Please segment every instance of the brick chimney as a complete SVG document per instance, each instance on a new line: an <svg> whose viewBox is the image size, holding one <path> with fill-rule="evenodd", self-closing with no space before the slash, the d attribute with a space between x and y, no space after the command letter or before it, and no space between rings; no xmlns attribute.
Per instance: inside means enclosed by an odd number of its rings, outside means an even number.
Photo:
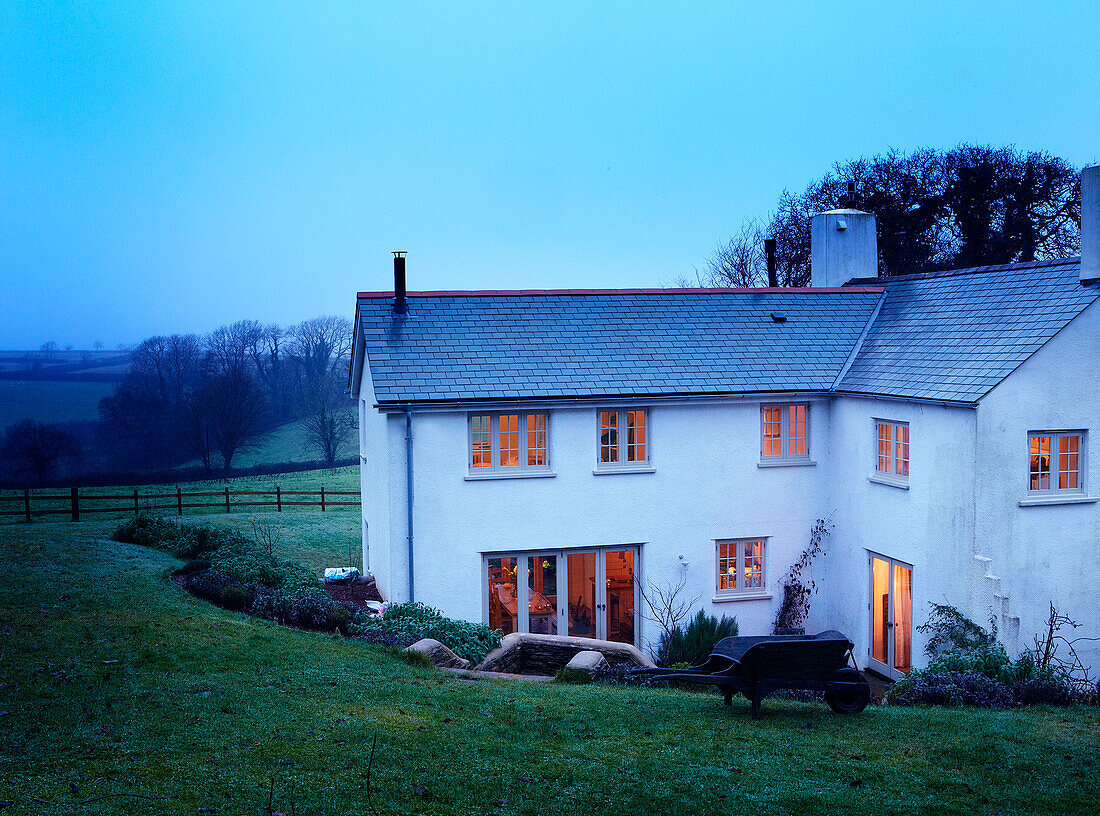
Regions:
<svg viewBox="0 0 1100 816"><path fill-rule="evenodd" d="M875 217L871 214L853 209L841 209L819 213L811 217L811 287L838 287L855 278L876 278L878 273L877 239Z"/></svg>
<svg viewBox="0 0 1100 816"><path fill-rule="evenodd" d="M1084 167L1081 174L1081 250L1080 281L1100 279L1100 164Z"/></svg>

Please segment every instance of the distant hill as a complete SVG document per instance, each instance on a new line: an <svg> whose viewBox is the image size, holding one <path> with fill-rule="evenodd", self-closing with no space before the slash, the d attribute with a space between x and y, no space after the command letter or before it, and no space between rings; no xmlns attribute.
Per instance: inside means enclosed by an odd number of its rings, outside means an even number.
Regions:
<svg viewBox="0 0 1100 816"><path fill-rule="evenodd" d="M0 380L116 383L122 380L130 366L131 354L127 351L54 350L50 351L0 350Z"/></svg>

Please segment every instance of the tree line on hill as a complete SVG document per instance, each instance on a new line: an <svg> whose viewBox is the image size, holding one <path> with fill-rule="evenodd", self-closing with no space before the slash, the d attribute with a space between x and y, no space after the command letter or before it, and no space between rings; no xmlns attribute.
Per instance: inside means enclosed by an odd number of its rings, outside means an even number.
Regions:
<svg viewBox="0 0 1100 816"><path fill-rule="evenodd" d="M1021 152L1012 147L963 145L947 150L925 148L906 153L894 149L879 155L842 162L798 193L783 190L774 213L764 219L747 219L727 243L720 244L695 278L703 286L754 287L768 285L764 239L775 238L777 277L780 286L809 286L811 216L818 212L849 207L872 213L876 218L880 277L1065 257L1079 254L1081 198L1079 172L1068 161L1044 152ZM854 198L849 196L849 184L854 185Z"/></svg>
<svg viewBox="0 0 1100 816"><path fill-rule="evenodd" d="M192 334L148 337L133 349L129 371L111 394L99 402L99 422L45 424L29 418L7 429L0 445L0 467L8 481L43 484L65 463L67 473L162 471L198 460L206 473L229 473L237 456L253 448L276 426L299 420L308 443L326 465L332 466L355 432L354 401L345 394L352 338L350 321L341 317L318 317L287 328L245 319L202 336Z"/></svg>

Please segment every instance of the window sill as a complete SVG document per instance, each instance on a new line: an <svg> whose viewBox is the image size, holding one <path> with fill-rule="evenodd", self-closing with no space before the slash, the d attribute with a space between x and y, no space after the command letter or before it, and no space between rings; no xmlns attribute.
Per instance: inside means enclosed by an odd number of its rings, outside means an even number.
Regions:
<svg viewBox="0 0 1100 816"><path fill-rule="evenodd" d="M816 466L817 462L809 459L777 459L775 460L762 460L757 463L757 468L803 467L808 466Z"/></svg>
<svg viewBox="0 0 1100 816"><path fill-rule="evenodd" d="M593 475L603 476L604 475L629 474L652 473L656 472L654 467L606 467L592 470Z"/></svg>
<svg viewBox="0 0 1100 816"><path fill-rule="evenodd" d="M1058 505L1069 504L1080 504L1095 503L1100 501L1100 497L1079 495L1074 495L1070 496L1047 496L1021 499L1017 504L1021 507Z"/></svg>
<svg viewBox="0 0 1100 816"><path fill-rule="evenodd" d="M769 593L746 593L738 595L722 595L712 597L712 603L723 603L745 601L770 600L773 596Z"/></svg>
<svg viewBox="0 0 1100 816"><path fill-rule="evenodd" d="M873 475L868 477L868 481L874 483L908 491L910 488L908 481L891 478L885 475Z"/></svg>
<svg viewBox="0 0 1100 816"><path fill-rule="evenodd" d="M496 472L488 474L479 474L475 475L471 474L464 476L464 481L481 481L498 480L519 479L542 478L556 477L556 472L550 471L535 471L533 472L524 472L510 473Z"/></svg>

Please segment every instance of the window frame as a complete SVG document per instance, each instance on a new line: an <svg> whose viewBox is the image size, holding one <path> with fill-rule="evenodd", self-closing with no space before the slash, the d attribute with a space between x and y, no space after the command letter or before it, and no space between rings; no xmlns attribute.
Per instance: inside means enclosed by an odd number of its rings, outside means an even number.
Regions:
<svg viewBox="0 0 1100 816"><path fill-rule="evenodd" d="M767 591L769 536L751 536L747 537L714 539L715 601L737 599L755 599L771 597ZM760 586L744 587L746 557L743 545L750 543L760 543ZM736 546L735 571L734 577L736 585L734 588L722 588L723 562L730 560L722 558L722 546L732 544Z"/></svg>
<svg viewBox="0 0 1100 816"><path fill-rule="evenodd" d="M549 412L545 410L515 410L475 411L467 413L466 426L467 478L486 478L531 475L550 475L550 431ZM506 466L501 464L500 419L504 416L517 416L518 464ZM474 466L474 421L482 417L489 417L489 444L490 466ZM544 463L533 465L528 463L530 450L528 421L533 416L543 418L543 428L535 431L543 434Z"/></svg>
<svg viewBox="0 0 1100 816"><path fill-rule="evenodd" d="M1088 432L1083 429L1068 429L1066 430L1039 430L1027 432L1026 445L1025 496L1030 499L1087 496L1087 450ZM1032 472L1038 473L1041 479L1042 471L1032 471L1032 439L1047 438L1051 440L1048 455L1047 475L1049 487L1032 489L1031 484ZM1077 485L1073 487L1059 487L1060 474L1075 472L1069 469L1061 471L1061 439L1077 438ZM1066 456L1072 456L1072 452L1067 451Z"/></svg>
<svg viewBox="0 0 1100 816"><path fill-rule="evenodd" d="M652 472L652 411L646 406L599 407L595 412L596 430L596 467L593 473L622 472ZM627 413L642 413L644 417L643 429L645 458L641 460L628 461L627 457L631 446L626 428ZM603 438L603 429L602 416L605 412L618 414L616 430L618 438L615 448L618 458L616 462L602 462Z"/></svg>
<svg viewBox="0 0 1100 816"><path fill-rule="evenodd" d="M911 472L911 427L908 421L874 417L872 421L872 478L876 481L908 486ZM880 434L882 426L890 427L889 444L890 448L888 456L890 470L880 470L880 460L884 458L880 452L881 439ZM898 441L898 428L905 428L906 440L903 444ZM906 472L903 476L897 472L898 461L904 461L906 465ZM901 444L905 446L906 457L902 460L898 455L898 446Z"/></svg>
<svg viewBox="0 0 1100 816"><path fill-rule="evenodd" d="M810 444L811 416L811 404L807 402L761 402L759 408L759 449L760 465L794 464L812 464ZM804 439L805 453L791 454L789 450L791 437L789 411L791 407L804 409ZM767 440L772 438L765 435L766 426L771 423L766 422L766 411L779 408L780 454L765 453Z"/></svg>

